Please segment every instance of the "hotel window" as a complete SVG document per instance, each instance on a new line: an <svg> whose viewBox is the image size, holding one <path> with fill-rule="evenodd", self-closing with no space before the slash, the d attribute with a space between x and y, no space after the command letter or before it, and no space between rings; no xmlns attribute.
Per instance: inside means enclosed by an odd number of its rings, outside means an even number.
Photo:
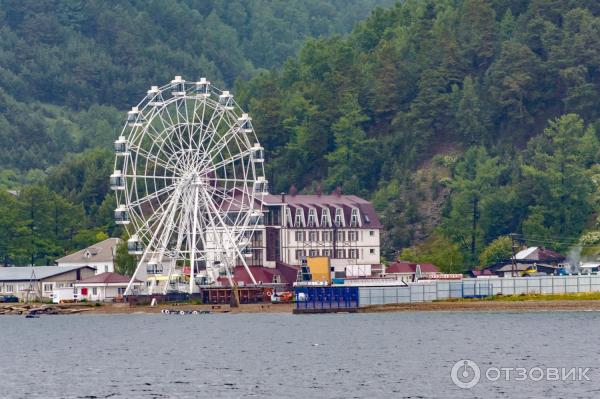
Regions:
<svg viewBox="0 0 600 399"><path fill-rule="evenodd" d="M344 259L346 256L345 252L347 252L343 249L337 249L336 254L336 258L339 259Z"/></svg>
<svg viewBox="0 0 600 399"><path fill-rule="evenodd" d="M295 241L298 242L304 242L305 240L305 232L303 231L296 231L295 234Z"/></svg>
<svg viewBox="0 0 600 399"><path fill-rule="evenodd" d="M319 254L317 249L310 249L309 252L309 256L314 257L318 256Z"/></svg>
<svg viewBox="0 0 600 399"><path fill-rule="evenodd" d="M301 227L304 225L303 220L303 210L299 208L297 209L296 210L294 223L294 227Z"/></svg>
<svg viewBox="0 0 600 399"><path fill-rule="evenodd" d="M323 249L322 252L322 256L331 257L332 255L332 250L330 249Z"/></svg>
<svg viewBox="0 0 600 399"><path fill-rule="evenodd" d="M322 234L322 241L327 242L331 242L332 240L332 232L330 231L323 231Z"/></svg>
<svg viewBox="0 0 600 399"><path fill-rule="evenodd" d="M345 241L345 232L343 231L338 231L337 234L337 241L340 242L341 242Z"/></svg>
<svg viewBox="0 0 600 399"><path fill-rule="evenodd" d="M337 227L341 227L345 225L344 220L343 214L343 210L340 208L336 208L335 215L335 224Z"/></svg>
<svg viewBox="0 0 600 399"><path fill-rule="evenodd" d="M348 252L348 257L351 259L358 259L359 257L359 253L358 249L349 249Z"/></svg>
<svg viewBox="0 0 600 399"><path fill-rule="evenodd" d="M53 285L48 283L45 283L43 286L43 291L46 292L51 292L53 288Z"/></svg>
<svg viewBox="0 0 600 399"><path fill-rule="evenodd" d="M318 231L309 231L308 235L309 239L309 241L314 242L319 241L319 236Z"/></svg>
<svg viewBox="0 0 600 399"><path fill-rule="evenodd" d="M348 234L348 241L358 241L358 237L359 233L358 231L349 231Z"/></svg>
<svg viewBox="0 0 600 399"><path fill-rule="evenodd" d="M353 208L351 214L350 227L359 227L360 223L359 222L359 212L358 208Z"/></svg>
<svg viewBox="0 0 600 399"><path fill-rule="evenodd" d="M320 225L323 227L331 227L331 220L330 213L328 208L323 208L322 211L321 217L321 221Z"/></svg>
<svg viewBox="0 0 600 399"><path fill-rule="evenodd" d="M299 260L300 260L304 258L305 256L305 251L303 250L297 250L295 251L296 259Z"/></svg>
<svg viewBox="0 0 600 399"><path fill-rule="evenodd" d="M317 216L316 211L314 208L310 208L308 214L307 228L308 227L317 227Z"/></svg>

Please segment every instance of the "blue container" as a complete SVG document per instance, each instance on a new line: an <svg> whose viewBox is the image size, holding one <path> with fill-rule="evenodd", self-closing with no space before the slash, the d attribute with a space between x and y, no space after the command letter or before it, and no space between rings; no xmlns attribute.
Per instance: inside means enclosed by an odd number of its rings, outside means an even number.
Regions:
<svg viewBox="0 0 600 399"><path fill-rule="evenodd" d="M359 294L358 287L297 287L294 289L297 309L354 309L359 307Z"/></svg>

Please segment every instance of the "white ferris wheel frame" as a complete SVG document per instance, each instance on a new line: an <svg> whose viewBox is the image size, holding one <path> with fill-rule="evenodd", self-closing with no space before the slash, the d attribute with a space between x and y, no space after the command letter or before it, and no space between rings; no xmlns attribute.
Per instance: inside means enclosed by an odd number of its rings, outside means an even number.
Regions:
<svg viewBox="0 0 600 399"><path fill-rule="evenodd" d="M118 224L124 224L130 237L136 237L143 250L125 294L131 294L135 280L145 263L162 264L165 258L169 258L168 277L163 290L166 294L172 273L185 262L189 262L189 293L194 293L196 264L200 261L205 267L206 275L213 281L224 271L230 284L234 284L232 275L237 262L242 264L255 285L255 280L245 258L250 249L250 240L262 218L262 205L261 196L267 193L268 187L264 175L264 154L248 117L228 92L219 90L203 78L198 82L187 82L178 77L162 87L152 87L142 101L128 113L128 119L115 146L115 171L111 178L111 186L116 192Z"/></svg>

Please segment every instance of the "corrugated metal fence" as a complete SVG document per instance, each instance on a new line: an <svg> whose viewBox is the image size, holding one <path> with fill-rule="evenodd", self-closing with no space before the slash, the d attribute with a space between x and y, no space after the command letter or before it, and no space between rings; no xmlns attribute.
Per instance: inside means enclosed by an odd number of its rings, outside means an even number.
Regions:
<svg viewBox="0 0 600 399"><path fill-rule="evenodd" d="M591 276L554 276L482 279L470 279L459 281L447 281L427 282L419 284L410 285L406 287L399 286L385 287L359 287L359 306L363 306L431 301L458 298L471 298L484 297L492 295L548 294L578 293L589 292L600 292L600 275Z"/></svg>

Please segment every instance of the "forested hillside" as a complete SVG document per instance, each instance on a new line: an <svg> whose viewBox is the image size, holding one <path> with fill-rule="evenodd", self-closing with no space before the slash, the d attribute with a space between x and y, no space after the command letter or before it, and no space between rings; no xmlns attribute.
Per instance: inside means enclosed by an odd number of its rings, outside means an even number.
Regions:
<svg viewBox="0 0 600 399"><path fill-rule="evenodd" d="M344 192L372 198L384 221L384 252L386 259L429 260L452 272L481 264L506 250L507 234L516 233L530 245L544 245L564 251L578 242L592 252L600 240L598 221L600 172L598 135L600 92L600 3L592 0L408 0L374 12L346 35L350 25L381 1L183 1L123 1L115 3L72 1L42 2L5 1L0 4L0 132L2 179L4 186L42 181L49 203L56 194L83 211L86 236L117 233L110 222L111 196L106 197L106 177L111 167L108 149L124 114L116 111L132 105L151 84L168 81L175 74L193 77L206 76L231 88L253 116L254 126L267 152L268 177L275 192L286 191L293 185L304 192L341 186ZM57 167L47 168L62 161L66 152L79 152L101 145L106 150L87 150ZM74 235L56 230L54 235L64 246L73 245ZM37 229L23 227L21 236L40 234ZM16 202L25 216L27 202Z"/></svg>
<svg viewBox="0 0 600 399"><path fill-rule="evenodd" d="M277 191L288 189L291 183L308 192L320 182L328 191L340 184L344 191L373 198L386 224L385 253L388 258L396 257L400 249L419 244L402 252L402 258L434 260L449 270L478 264L481 250L495 238L511 233L525 234L529 244L541 244L565 250L585 231L597 229L598 191L598 126L600 95L600 3L595 1L417 0L407 1L387 10L378 10L348 36L309 41L298 55L281 68L266 72L241 87L269 155L269 176Z"/></svg>
<svg viewBox="0 0 600 399"><path fill-rule="evenodd" d="M35 1L9 0L0 2L0 144L3 149L0 153L1 181L10 185L10 181L32 181L39 177L39 171L30 172L30 177L19 175L32 170L42 170L57 163L69 152L78 152L94 146L109 146L121 121L122 111L134 105L151 85L169 81L176 74L192 77L207 76L220 87L232 88L236 79L247 80L261 69L277 66L290 56L294 55L307 36L320 37L349 31L354 23L366 17L377 4L392 5L394 0L306 0L290 2L283 0L224 1L210 0L149 1L141 0L104 1L64 0Z"/></svg>

